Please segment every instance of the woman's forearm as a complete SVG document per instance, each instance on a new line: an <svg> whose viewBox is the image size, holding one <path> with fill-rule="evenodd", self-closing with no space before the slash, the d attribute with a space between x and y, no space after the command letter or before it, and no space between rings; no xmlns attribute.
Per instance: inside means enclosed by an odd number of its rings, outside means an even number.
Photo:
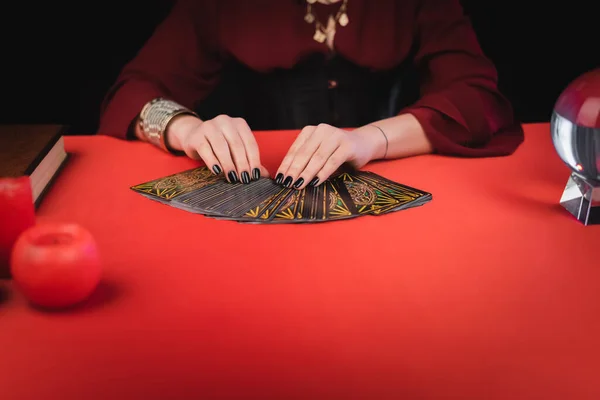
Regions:
<svg viewBox="0 0 600 400"><path fill-rule="evenodd" d="M433 148L425 133L423 128L417 119L412 114L403 114L397 116L374 122L359 128L354 131L357 135L364 137L365 143L369 143L371 147L371 161L381 159L394 159L432 153Z"/></svg>

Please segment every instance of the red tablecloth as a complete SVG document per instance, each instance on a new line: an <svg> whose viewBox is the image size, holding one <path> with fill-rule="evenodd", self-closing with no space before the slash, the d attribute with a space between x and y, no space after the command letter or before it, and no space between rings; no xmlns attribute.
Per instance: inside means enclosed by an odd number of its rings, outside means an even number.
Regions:
<svg viewBox="0 0 600 400"><path fill-rule="evenodd" d="M463 159L429 156L370 164L366 169L432 193L433 201L425 206L388 215L322 224L262 226L213 220L153 202L130 190L129 186L196 166L193 161L165 154L147 145L103 137L66 137L66 145L72 157L44 201L38 216L83 224L95 235L102 252L105 271L104 282L87 304L71 312L49 313L32 309L7 281L0 282L0 399L207 399L220 398L291 399L600 399L600 226L584 227L557 204L570 173L554 152L547 123L526 126L526 142L511 158ZM273 172L293 139L294 132L257 133L265 164Z"/></svg>

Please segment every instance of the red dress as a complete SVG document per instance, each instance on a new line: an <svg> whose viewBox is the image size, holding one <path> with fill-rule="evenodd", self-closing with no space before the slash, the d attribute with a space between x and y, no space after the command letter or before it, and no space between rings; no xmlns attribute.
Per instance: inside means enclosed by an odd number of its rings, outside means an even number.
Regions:
<svg viewBox="0 0 600 400"><path fill-rule="evenodd" d="M388 71L408 61L418 73L419 97L415 102L401 109L398 113L412 113L420 122L437 153L464 156L495 156L512 154L523 140L523 132L507 99L497 89L497 70L484 55L469 22L457 0L349 0L347 10L350 23L344 27L338 27L335 37L335 54L368 71ZM106 97L102 110L99 133L125 138L130 125L146 102L157 96L170 98L192 109L208 97L219 83L223 69L232 60L258 73L293 69L302 61L316 54L328 55L330 51L326 44L313 41L314 26L304 21L306 2L294 0L180 0L133 60L126 65ZM332 7L317 4L316 12L324 22Z"/></svg>

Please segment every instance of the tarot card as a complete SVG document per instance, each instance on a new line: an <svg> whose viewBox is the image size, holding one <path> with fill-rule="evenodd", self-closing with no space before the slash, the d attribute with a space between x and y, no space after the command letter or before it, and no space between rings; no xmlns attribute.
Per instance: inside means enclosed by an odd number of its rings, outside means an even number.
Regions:
<svg viewBox="0 0 600 400"><path fill-rule="evenodd" d="M274 208L269 217L264 221L268 223L296 223L304 221L303 217L298 218L298 208L300 203L300 199L304 196L306 190L297 190L293 189L283 201L275 208Z"/></svg>
<svg viewBox="0 0 600 400"><path fill-rule="evenodd" d="M167 202L181 195L201 188L223 179L222 176L214 175L211 170L205 167L199 167L140 184L131 187L131 189L148 197Z"/></svg>
<svg viewBox="0 0 600 400"><path fill-rule="evenodd" d="M421 205L431 200L431 194L427 192L404 185L392 181L371 172L363 171L357 171L355 175L380 190L385 192L397 200L399 204L386 206L377 212L381 214Z"/></svg>
<svg viewBox="0 0 600 400"><path fill-rule="evenodd" d="M251 183L244 193L239 193L239 196L223 206L214 209L211 213L206 215L219 219L232 220L243 222L251 222L257 220L262 221L266 219L267 215L270 216L272 207L280 197L288 194L291 190L280 186L270 179L265 179L265 183L259 186L255 186Z"/></svg>
<svg viewBox="0 0 600 400"><path fill-rule="evenodd" d="M221 205L217 205L214 210L218 215L235 218L244 216L251 210L271 199L282 191L282 187L270 179L264 178L243 186L241 190L237 191L235 197L229 201Z"/></svg>
<svg viewBox="0 0 600 400"><path fill-rule="evenodd" d="M418 189L413 188L409 186L397 183L386 178L369 171L358 171L354 174L357 176L368 182L373 182L381 187L385 187L388 192L396 197L400 198L404 197L408 197L412 199L416 199L425 196L430 195L429 193Z"/></svg>
<svg viewBox="0 0 600 400"><path fill-rule="evenodd" d="M328 180L325 184L329 187L326 196L326 220L334 220L351 218L359 215L358 211L352 200L352 199L344 184L340 184L341 182L337 180L330 181Z"/></svg>
<svg viewBox="0 0 600 400"><path fill-rule="evenodd" d="M398 206L400 202L392 196L382 189L375 186L353 174L344 173L335 179L339 185L343 184L350 195L359 215L368 214L376 214L380 213L382 209L386 209L390 207Z"/></svg>
<svg viewBox="0 0 600 400"><path fill-rule="evenodd" d="M305 189L306 190L305 201L307 209L305 213L306 215L306 219L313 222L318 222L324 220L326 217L326 208L324 205L325 198L325 194L324 185L326 185L326 182L323 183L315 187L310 186Z"/></svg>
<svg viewBox="0 0 600 400"><path fill-rule="evenodd" d="M287 188L277 185L279 188L275 195L265 199L260 203L250 208L240 217L231 217L239 222L256 223L266 223L277 210L296 189Z"/></svg>
<svg viewBox="0 0 600 400"><path fill-rule="evenodd" d="M247 184L239 183L218 182L210 186L188 193L173 201L172 205L194 212L201 213L208 216L219 217L232 217L241 216L251 208L276 194L281 189L278 185L270 179L264 178Z"/></svg>
<svg viewBox="0 0 600 400"><path fill-rule="evenodd" d="M295 219L303 220L308 218L308 217L307 213L308 209L306 201L306 194L310 187L311 186L308 186L301 190L299 194L298 203L296 208L296 212Z"/></svg>
<svg viewBox="0 0 600 400"><path fill-rule="evenodd" d="M242 183L230 183L224 180L220 180L212 184L196 190L183 194L171 201L171 205L189 211L199 213L208 213L210 209L216 207L217 205L230 199L234 196L236 192L240 190L243 185Z"/></svg>

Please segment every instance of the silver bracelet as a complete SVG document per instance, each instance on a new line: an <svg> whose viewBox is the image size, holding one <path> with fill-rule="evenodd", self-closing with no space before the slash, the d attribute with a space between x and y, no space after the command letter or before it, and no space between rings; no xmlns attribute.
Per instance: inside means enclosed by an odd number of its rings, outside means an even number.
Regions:
<svg viewBox="0 0 600 400"><path fill-rule="evenodd" d="M387 136L383 130L379 126L372 124L370 125L378 129L383 135L385 139L386 146L385 147L385 153L383 157L383 159L385 159L387 155L388 149L388 145L389 145Z"/></svg>
<svg viewBox="0 0 600 400"><path fill-rule="evenodd" d="M183 106L173 101L162 98L156 98L147 103L143 108L140 114L139 123L141 130L148 141L158 147L168 152L175 153L168 145L165 134L169 124L173 118L179 115L186 114L197 116L194 112Z"/></svg>

